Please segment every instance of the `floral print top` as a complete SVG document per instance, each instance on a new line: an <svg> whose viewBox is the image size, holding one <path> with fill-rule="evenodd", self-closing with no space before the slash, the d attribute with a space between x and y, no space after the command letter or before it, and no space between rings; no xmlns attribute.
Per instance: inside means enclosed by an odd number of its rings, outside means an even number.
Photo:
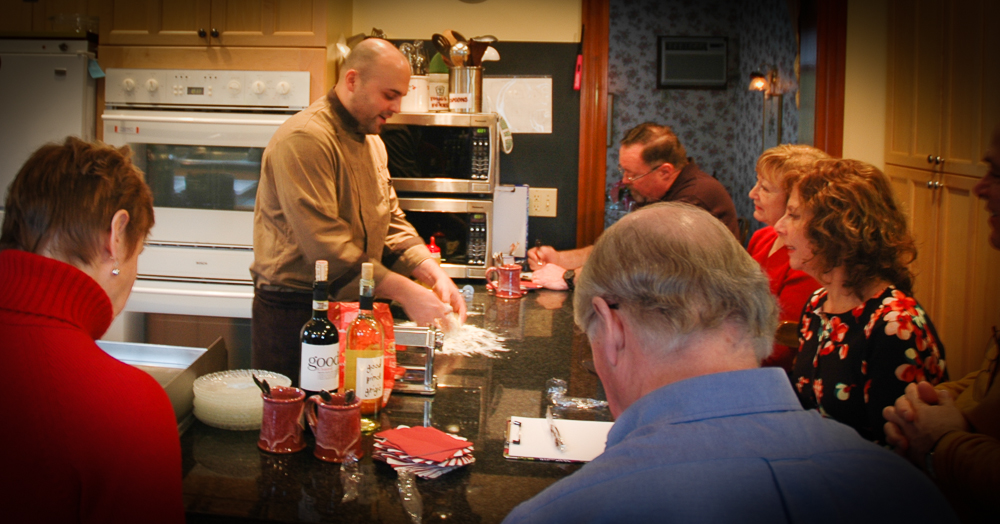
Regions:
<svg viewBox="0 0 1000 524"><path fill-rule="evenodd" d="M800 322L800 350L791 374L792 384L804 408L817 409L824 415L855 428L865 438L880 443L884 442L882 409L896 401L909 383L925 380L935 385L947 379L943 346L929 317L915 299L892 286L888 286L866 302L846 313L830 314L821 311L828 293L822 288L816 291L805 305Z"/></svg>

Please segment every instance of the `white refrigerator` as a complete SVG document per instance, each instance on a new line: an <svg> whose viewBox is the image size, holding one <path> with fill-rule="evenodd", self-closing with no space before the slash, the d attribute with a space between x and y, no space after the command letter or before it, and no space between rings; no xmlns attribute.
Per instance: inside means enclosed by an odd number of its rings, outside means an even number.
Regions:
<svg viewBox="0 0 1000 524"><path fill-rule="evenodd" d="M0 203L0 218L2 218L8 187L23 164L36 149L48 142L60 143L70 134L86 140L93 140L95 134L96 82L88 70L90 62L95 56L93 51L95 44L81 37L80 39L0 39L0 189L2 196Z"/></svg>

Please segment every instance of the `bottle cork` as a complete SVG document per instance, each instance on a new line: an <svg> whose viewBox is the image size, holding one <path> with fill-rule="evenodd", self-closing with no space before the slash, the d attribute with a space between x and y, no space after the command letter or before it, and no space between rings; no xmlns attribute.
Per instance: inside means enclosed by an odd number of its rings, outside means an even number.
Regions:
<svg viewBox="0 0 1000 524"><path fill-rule="evenodd" d="M317 260L315 264L315 281L326 281L328 277L328 261L324 260Z"/></svg>
<svg viewBox="0 0 1000 524"><path fill-rule="evenodd" d="M362 266L361 278L365 280L373 280L373 275L374 269L373 264L369 262L364 262Z"/></svg>

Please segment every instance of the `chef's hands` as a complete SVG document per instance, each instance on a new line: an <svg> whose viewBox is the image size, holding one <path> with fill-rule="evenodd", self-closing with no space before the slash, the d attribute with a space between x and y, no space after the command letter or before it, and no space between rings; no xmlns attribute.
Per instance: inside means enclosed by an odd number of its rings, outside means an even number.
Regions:
<svg viewBox="0 0 1000 524"><path fill-rule="evenodd" d="M568 290L568 285L563 276L567 269L552 263L548 263L532 272L532 281L536 284L547 289L558 290Z"/></svg>
<svg viewBox="0 0 1000 524"><path fill-rule="evenodd" d="M532 271L536 271L547 264L554 264L559 262L559 252L550 246L539 246L528 250L527 255L529 266Z"/></svg>
<svg viewBox="0 0 1000 524"><path fill-rule="evenodd" d="M884 426L887 442L895 447L897 453L907 458L919 467L924 468L924 457L945 433L956 430L969 431L969 424L955 405L954 400L949 392L935 390L933 386L926 381L907 385L904 395L899 397L893 406L888 406L883 409L883 416L887 421Z"/></svg>
<svg viewBox="0 0 1000 524"><path fill-rule="evenodd" d="M414 271L414 276L419 280L432 288L433 292L442 304L450 306L449 312L455 312L460 323L464 323L466 319L466 303L464 297L459 291L454 283L433 259L427 259L420 263ZM444 314L435 318L444 318Z"/></svg>
<svg viewBox="0 0 1000 524"><path fill-rule="evenodd" d="M400 297L396 299L402 306L407 316L418 325L425 326L434 325L436 320L445 318L453 310L452 306L441 301L437 295L432 291L411 281L412 286Z"/></svg>

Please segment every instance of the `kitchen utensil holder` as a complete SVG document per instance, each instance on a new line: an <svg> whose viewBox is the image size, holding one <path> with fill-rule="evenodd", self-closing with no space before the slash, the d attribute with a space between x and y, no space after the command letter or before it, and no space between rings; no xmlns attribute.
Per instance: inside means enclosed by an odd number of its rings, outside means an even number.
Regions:
<svg viewBox="0 0 1000 524"><path fill-rule="evenodd" d="M482 112L482 85L483 81L482 74L482 66L466 67L453 67L449 69L449 107L451 112L468 113L477 113Z"/></svg>

